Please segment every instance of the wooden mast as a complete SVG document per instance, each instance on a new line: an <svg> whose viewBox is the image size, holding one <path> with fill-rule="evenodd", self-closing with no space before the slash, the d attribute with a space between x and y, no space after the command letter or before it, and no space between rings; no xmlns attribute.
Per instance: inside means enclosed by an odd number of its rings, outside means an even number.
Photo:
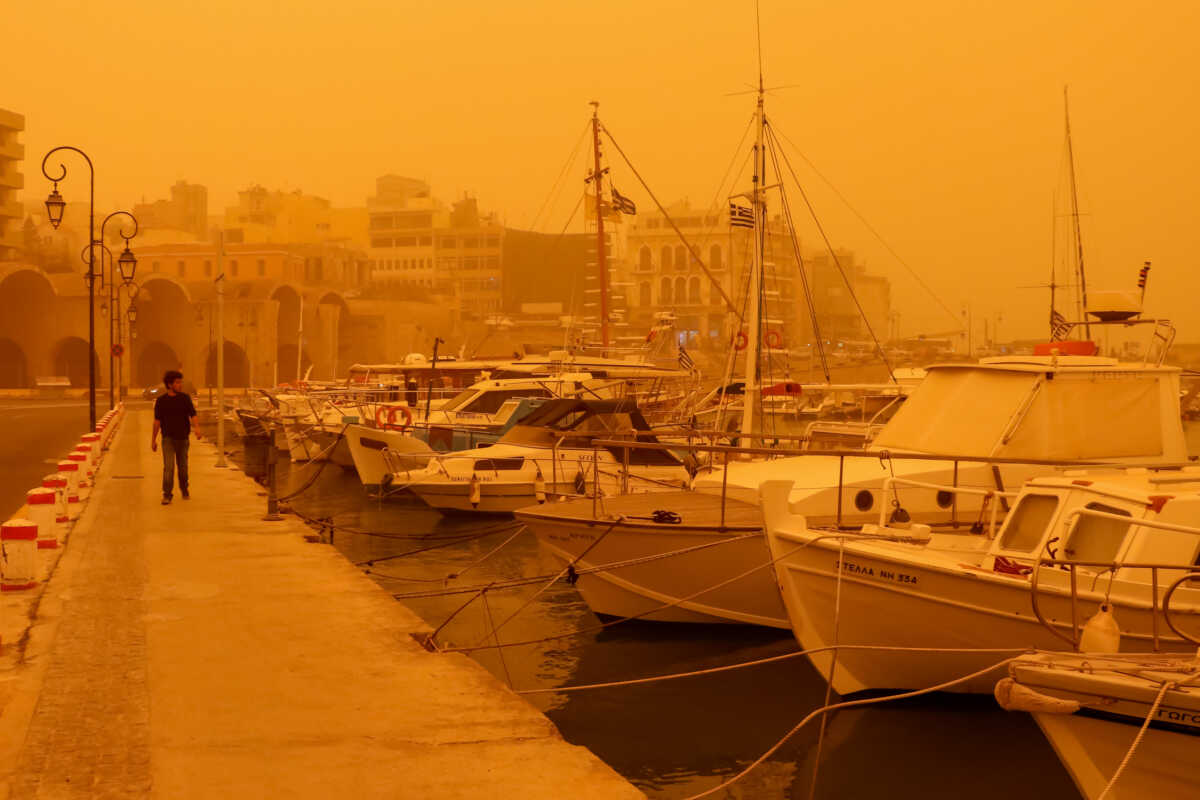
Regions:
<svg viewBox="0 0 1200 800"><path fill-rule="evenodd" d="M1070 124L1069 109L1068 88L1064 86L1064 106L1067 150L1069 165L1069 173L1073 227L1076 248L1076 274L1078 281L1078 288L1077 303L1080 314L1080 320L1084 322L1085 334L1090 339L1090 326L1087 321L1087 293L1077 194L1076 175Z"/></svg>
<svg viewBox="0 0 1200 800"><path fill-rule="evenodd" d="M764 96L760 42L759 47L759 82L757 96L757 127L752 180L752 205L754 217L754 253L747 290L749 294L747 305L747 338L742 426L742 433L748 437L752 432L756 407L761 405L761 391L759 370L761 353L761 314L762 286L764 279L764 251L766 227L765 182L765 144L764 139L765 119Z"/></svg>
<svg viewBox="0 0 1200 800"><path fill-rule="evenodd" d="M595 200L597 240L597 264L599 271L600 318L601 342L606 354L610 345L608 277L602 190L602 180L600 140L600 125L598 117L598 101L592 101L593 111L592 123L594 152L594 165L592 174Z"/></svg>

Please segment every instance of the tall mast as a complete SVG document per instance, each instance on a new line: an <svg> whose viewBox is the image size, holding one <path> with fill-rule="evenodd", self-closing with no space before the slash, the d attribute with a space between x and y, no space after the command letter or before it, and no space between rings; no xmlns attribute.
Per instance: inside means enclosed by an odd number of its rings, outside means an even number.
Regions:
<svg viewBox="0 0 1200 800"><path fill-rule="evenodd" d="M757 101L757 129L754 150L752 186L752 204L754 216L754 252L748 284L747 322L748 326L745 368L745 381L742 426L742 434L748 436L752 433L755 409L760 405L759 367L761 343L760 319L763 275L763 257L766 231L764 130L765 126L764 94L761 55L761 35L759 29L759 67Z"/></svg>
<svg viewBox="0 0 1200 800"><path fill-rule="evenodd" d="M593 177L595 198L597 241L597 264L599 273L601 343L606 351L610 344L609 317L608 274L605 241L604 218L602 202L602 180L600 140L600 125L598 117L598 101L592 101L593 111L592 126L593 132L594 160Z"/></svg>
<svg viewBox="0 0 1200 800"><path fill-rule="evenodd" d="M1087 310L1087 302L1086 283L1079 214L1077 192L1075 166L1070 125L1069 110L1068 89L1064 86L1064 106L1066 130L1066 138L1069 167L1069 173L1073 227L1076 249L1076 274L1078 281L1078 289L1077 302L1080 318L1085 323L1085 335L1090 336L1090 326L1087 322L1086 314Z"/></svg>

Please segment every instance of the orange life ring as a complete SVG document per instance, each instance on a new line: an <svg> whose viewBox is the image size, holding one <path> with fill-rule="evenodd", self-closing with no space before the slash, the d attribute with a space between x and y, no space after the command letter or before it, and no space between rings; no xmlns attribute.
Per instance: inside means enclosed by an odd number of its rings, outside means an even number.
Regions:
<svg viewBox="0 0 1200 800"><path fill-rule="evenodd" d="M411 410L405 405L393 406L388 408L387 422L385 426L386 430L396 430L403 431L412 424L413 419ZM397 411L403 412L405 419L404 423L400 425L395 425L395 416Z"/></svg>
<svg viewBox="0 0 1200 800"><path fill-rule="evenodd" d="M777 349L782 347L783 342L781 334L776 330L768 330L765 337L765 341L768 347L772 349Z"/></svg>
<svg viewBox="0 0 1200 800"><path fill-rule="evenodd" d="M748 347L749 341L748 334L744 331L740 331L736 334L735 341L735 349L738 351L743 351Z"/></svg>

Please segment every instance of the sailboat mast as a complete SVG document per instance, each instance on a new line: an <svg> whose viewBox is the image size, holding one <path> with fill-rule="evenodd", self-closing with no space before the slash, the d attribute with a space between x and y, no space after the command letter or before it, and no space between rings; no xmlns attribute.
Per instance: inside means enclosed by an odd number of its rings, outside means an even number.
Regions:
<svg viewBox="0 0 1200 800"><path fill-rule="evenodd" d="M757 126L752 183L752 203L754 218L754 252L748 284L747 323L747 337L742 432L746 437L752 433L756 406L760 405L759 367L761 344L761 324L760 320L763 276L763 259L766 229L764 188L765 182L765 156L764 139L765 119L763 81L760 65L757 110Z"/></svg>
<svg viewBox="0 0 1200 800"><path fill-rule="evenodd" d="M1086 335L1090 338L1090 326L1086 320L1087 304L1086 283L1077 193L1076 175L1070 124L1069 109L1068 88L1064 86L1064 105L1071 200L1073 227L1076 248L1076 273L1078 281L1078 306L1080 318L1084 322Z"/></svg>
<svg viewBox="0 0 1200 800"><path fill-rule="evenodd" d="M597 245L597 264L599 271L599 279L601 342L606 351L610 345L609 314L609 296L606 245L604 223L604 214L602 202L602 181L600 141L600 125L598 117L598 102L592 100L593 112L592 124L593 136L594 162L593 175L596 215Z"/></svg>

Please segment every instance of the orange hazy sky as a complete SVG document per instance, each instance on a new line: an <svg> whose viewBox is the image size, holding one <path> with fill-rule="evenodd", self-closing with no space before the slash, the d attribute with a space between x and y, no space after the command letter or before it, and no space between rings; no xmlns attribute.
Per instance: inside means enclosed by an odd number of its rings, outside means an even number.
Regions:
<svg viewBox="0 0 1200 800"><path fill-rule="evenodd" d="M756 80L754 4L746 0L615 0L592 4L515 0L339 0L209 0L43 1L13 4L5 13L7 70L0 105L26 115L26 196L45 194L38 165L45 150L64 142L86 149L98 166L97 202L106 208L163 196L178 178L208 185L214 214L251 183L310 192L344 205L362 205L377 175L393 172L427 178L444 199L469 191L515 227L532 222L598 99L604 120L662 200L711 201L753 109L753 97L735 94ZM1140 262L1154 260L1147 306L1178 320L1183 340L1200 340L1196 223L1200 128L1200 3L1184 0L1140 4L1114 0L848 0L813 2L762 0L762 46L768 85L790 85L767 98L772 120L957 314L969 301L976 322L1003 314L1002 335L1040 335L1045 314L1045 292L1015 287L1046 282L1055 210L1064 213L1062 88L1069 84L1090 287L1132 289ZM834 244L856 250L873 270L890 275L904 333L947 329L955 325L824 183L805 166L800 175ZM543 230L560 229L577 195L573 187L538 223ZM612 168L622 192L648 207L649 199L621 163ZM83 198L83 171L68 163L67 199ZM568 177L578 184L583 167L579 161ZM810 225L805 244L819 244Z"/></svg>

